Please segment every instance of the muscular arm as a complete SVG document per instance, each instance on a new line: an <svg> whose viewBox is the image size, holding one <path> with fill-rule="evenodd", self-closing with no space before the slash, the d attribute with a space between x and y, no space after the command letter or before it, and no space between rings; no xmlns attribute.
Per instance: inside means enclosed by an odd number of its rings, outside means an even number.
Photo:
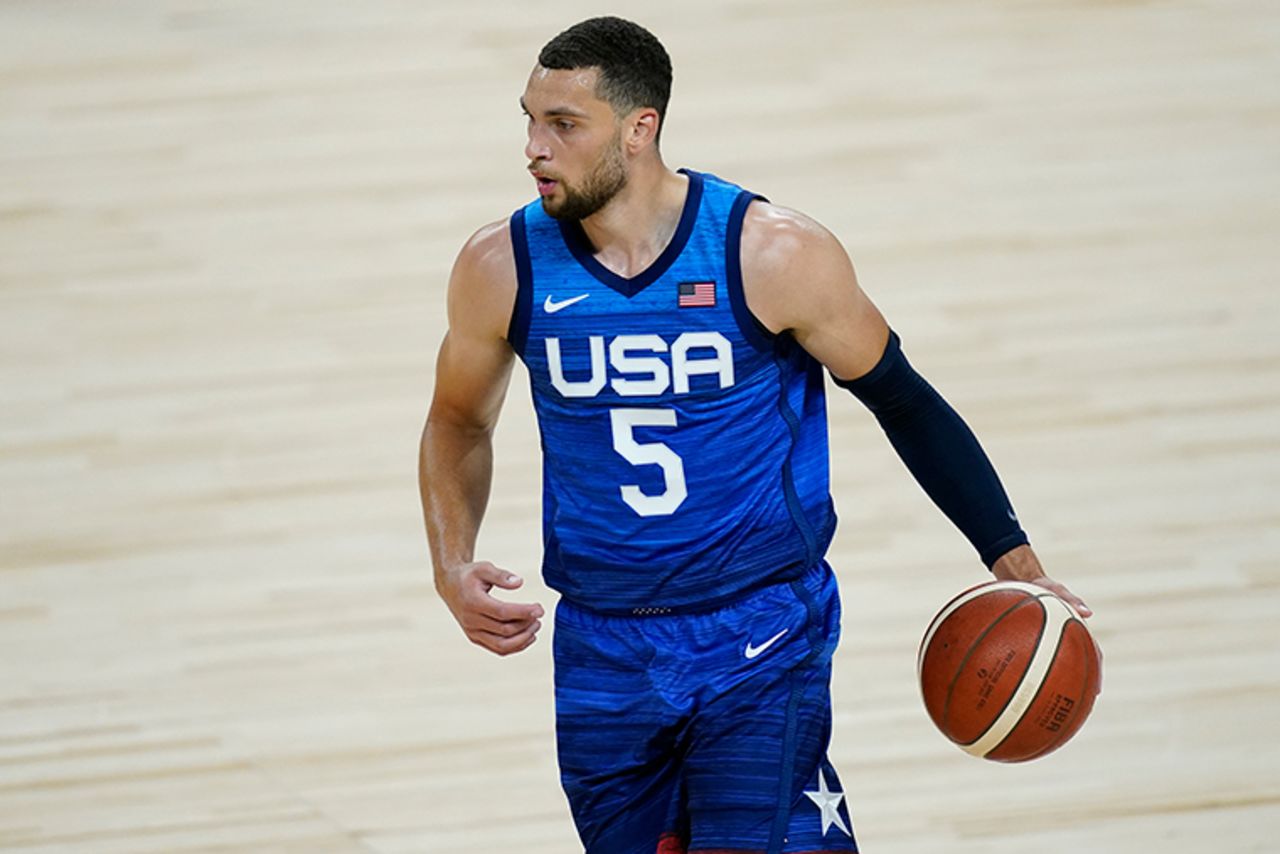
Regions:
<svg viewBox="0 0 1280 854"><path fill-rule="evenodd" d="M1062 585L1048 578L1031 548L1022 537L1003 535L997 516L973 512L975 506L997 492L1003 499L1003 490L977 440L941 397L901 358L884 317L859 286L851 261L838 240L819 224L797 212L758 202L749 207L742 231L743 284L748 304L759 321L774 334L788 333L874 411L899 454L926 492L979 548L997 578L1031 580L1051 588L1087 616L1089 608ZM1002 501L997 513L1003 516L1008 506Z"/></svg>
<svg viewBox="0 0 1280 854"><path fill-rule="evenodd" d="M459 254L450 279L448 298L449 329L438 353L434 394L420 444L419 482L436 588L470 640L501 655L521 651L534 641L543 609L535 604L515 605L489 595L493 586L514 590L522 580L488 562L475 562L473 550L489 497L492 475L492 435L509 382L514 355L504 336L516 293L513 254L505 223L495 223L478 231Z"/></svg>
<svg viewBox="0 0 1280 854"><path fill-rule="evenodd" d="M743 282L748 305L757 318L773 333L789 332L805 350L839 378L851 379L867 374L879 361L889 337L889 328L883 316L859 286L849 257L835 237L818 223L798 212L757 201L748 208L742 231Z"/></svg>

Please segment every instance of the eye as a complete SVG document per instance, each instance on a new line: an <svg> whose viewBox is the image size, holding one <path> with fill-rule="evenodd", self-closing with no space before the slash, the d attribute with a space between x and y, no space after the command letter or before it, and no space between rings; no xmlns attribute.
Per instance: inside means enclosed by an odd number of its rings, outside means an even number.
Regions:
<svg viewBox="0 0 1280 854"><path fill-rule="evenodd" d="M560 119L555 122L557 128L562 131L567 131L572 130L575 126L573 122L564 119Z"/></svg>

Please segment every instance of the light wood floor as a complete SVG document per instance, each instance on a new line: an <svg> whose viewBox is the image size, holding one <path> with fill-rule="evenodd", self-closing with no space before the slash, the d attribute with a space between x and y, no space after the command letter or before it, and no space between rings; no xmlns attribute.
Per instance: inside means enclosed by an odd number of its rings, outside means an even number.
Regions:
<svg viewBox="0 0 1280 854"><path fill-rule="evenodd" d="M5 0L0 13L0 850L18 852L507 852L554 854L578 850L554 765L548 637L521 656L499 661L468 645L432 592L415 490L416 440L431 387L447 269L467 234L530 198L517 98L539 46L562 27L601 8L585 3ZM936 607L983 575L979 563L904 472L867 414L847 395L832 398L833 484L843 521L832 553L845 597L845 638L836 662L834 755L865 851L877 854L1280 852L1280 248L1280 5L1268 1L651 2L612 6L654 28L673 53L677 83L663 146L669 162L717 172L820 218L847 243L868 289L901 333L914 362L970 420L993 456L1048 567L1092 603L1107 665L1105 694L1078 740L1045 761L1011 768L969 759L933 732L914 687L915 644ZM532 576L539 560L536 440L523 381L516 382L498 438L496 484L481 554Z"/></svg>

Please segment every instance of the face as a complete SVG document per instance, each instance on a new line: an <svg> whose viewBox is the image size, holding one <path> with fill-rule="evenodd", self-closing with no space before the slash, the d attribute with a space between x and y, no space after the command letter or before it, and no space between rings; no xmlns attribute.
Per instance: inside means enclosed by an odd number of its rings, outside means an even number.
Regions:
<svg viewBox="0 0 1280 854"><path fill-rule="evenodd" d="M536 66L520 102L528 118L528 140L525 152L530 161L528 169L535 177L544 209L550 215L561 220L579 220L598 212L626 185L628 173L622 147L622 127L609 104L595 95L598 69L551 70Z"/></svg>

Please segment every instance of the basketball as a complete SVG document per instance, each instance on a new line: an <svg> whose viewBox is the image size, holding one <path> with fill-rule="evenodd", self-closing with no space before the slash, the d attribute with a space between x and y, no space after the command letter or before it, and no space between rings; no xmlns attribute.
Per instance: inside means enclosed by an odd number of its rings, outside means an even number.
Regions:
<svg viewBox="0 0 1280 854"><path fill-rule="evenodd" d="M937 613L925 633L918 656L918 673L925 707L938 730L971 755L1002 762L1022 762L1042 757L1069 741L1088 718L1100 686L1100 656L1086 624L1066 602L1044 587L1025 582L993 581L974 587L957 596Z"/></svg>

